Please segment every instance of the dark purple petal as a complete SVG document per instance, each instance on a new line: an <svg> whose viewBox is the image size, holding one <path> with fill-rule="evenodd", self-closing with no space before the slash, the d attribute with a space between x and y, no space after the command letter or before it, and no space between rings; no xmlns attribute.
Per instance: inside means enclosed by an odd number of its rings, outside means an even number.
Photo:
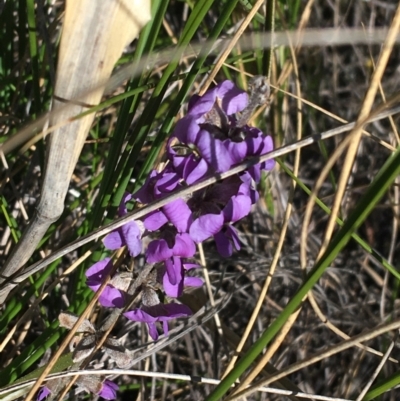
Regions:
<svg viewBox="0 0 400 401"><path fill-rule="evenodd" d="M235 222L241 219L249 214L251 210L251 205L252 205L250 197L243 195L238 195L231 198L231 199L223 210L224 218L224 222Z"/></svg>
<svg viewBox="0 0 400 401"><path fill-rule="evenodd" d="M226 258L231 256L233 252L233 248L231 243L224 233L225 232L221 231L215 235L214 236L215 241L218 253L222 256Z"/></svg>
<svg viewBox="0 0 400 401"><path fill-rule="evenodd" d="M185 201L182 199L176 199L163 207L162 209L165 215L168 219L176 228L180 232L187 232L192 221L192 213Z"/></svg>
<svg viewBox="0 0 400 401"><path fill-rule="evenodd" d="M41 401L51 394L51 392L49 388L45 386L44 386L39 389L36 399L37 401Z"/></svg>
<svg viewBox="0 0 400 401"><path fill-rule="evenodd" d="M196 250L195 244L194 244L193 240L190 235L186 233L181 233L183 234L177 234L175 237L175 244L173 248L173 252L174 256L187 257L191 257L195 254Z"/></svg>
<svg viewBox="0 0 400 401"><path fill-rule="evenodd" d="M240 241L236 228L231 225L228 225L226 228L225 234L231 239L236 250L240 250Z"/></svg>
<svg viewBox="0 0 400 401"><path fill-rule="evenodd" d="M156 231L169 221L168 220L168 219L163 212L159 211L153 211L148 214L143 220L144 225L147 230L152 231Z"/></svg>
<svg viewBox="0 0 400 401"><path fill-rule="evenodd" d="M122 232L122 236L131 256L135 257L141 253L142 249L142 243L141 239L142 233L138 225L135 221L130 221L120 228L120 230Z"/></svg>
<svg viewBox="0 0 400 401"><path fill-rule="evenodd" d="M208 214L201 216L193 222L190 228L190 235L193 240L198 243L203 241L214 235L220 231L223 225L224 221L224 217L222 213L218 214Z"/></svg>
<svg viewBox="0 0 400 401"><path fill-rule="evenodd" d="M158 173L156 170L152 170L142 187L136 192L132 195L133 198L144 204L148 204L154 200L154 190L155 178L157 177Z"/></svg>
<svg viewBox="0 0 400 401"><path fill-rule="evenodd" d="M173 255L173 251L170 247L169 249L167 242L163 239L159 239L161 240L153 240L148 246L147 253L146 251L147 258L147 262L150 263L156 263L161 262L172 257Z"/></svg>
<svg viewBox="0 0 400 401"><path fill-rule="evenodd" d="M223 230L218 233L214 237L216 243L217 249L221 256L228 257L232 255L233 251L233 245L236 250L240 250L240 241L236 229L230 225L226 225Z"/></svg>
<svg viewBox="0 0 400 401"><path fill-rule="evenodd" d="M103 398L107 400L112 400L117 398L117 392L119 388L119 386L113 382L109 380L105 380L101 389L98 395Z"/></svg>
<svg viewBox="0 0 400 401"><path fill-rule="evenodd" d="M85 274L87 278L87 282L88 286L100 285L105 277L109 274L113 267L113 264L110 258L106 258L102 260L98 262L97 262L88 269Z"/></svg>
<svg viewBox="0 0 400 401"><path fill-rule="evenodd" d="M248 127L247 125L246 130L248 135L246 135L245 141L247 145L247 156L263 155L273 150L273 141L271 136L267 136L263 134L260 130L254 127Z"/></svg>
<svg viewBox="0 0 400 401"><path fill-rule="evenodd" d="M200 158L193 154L182 156L173 154L169 157L173 165L177 172L189 185L203 178L207 175L209 168L208 164L204 159Z"/></svg>
<svg viewBox="0 0 400 401"><path fill-rule="evenodd" d="M124 297L123 293L119 290L109 285L107 285L103 290L99 298L99 302L102 306L107 307L120 308L124 307L125 302L124 301Z"/></svg>
<svg viewBox="0 0 400 401"><path fill-rule="evenodd" d="M106 248L110 250L114 250L122 248L125 245L120 230L117 230L110 233L103 239L103 243Z"/></svg>
<svg viewBox="0 0 400 401"><path fill-rule="evenodd" d="M253 204L254 204L258 201L259 197L258 191L255 190L251 173L249 171L242 173L240 176L240 180L244 183L240 186L239 193L244 194L250 197L252 205Z"/></svg>
<svg viewBox="0 0 400 401"><path fill-rule="evenodd" d="M148 328L149 330L149 334L151 338L155 341L158 340L159 336L159 334L155 323L147 323Z"/></svg>

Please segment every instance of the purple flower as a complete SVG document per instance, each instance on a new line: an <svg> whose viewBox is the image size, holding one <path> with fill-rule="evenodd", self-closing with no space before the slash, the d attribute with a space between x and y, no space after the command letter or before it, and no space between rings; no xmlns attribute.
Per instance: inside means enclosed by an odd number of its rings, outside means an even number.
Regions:
<svg viewBox="0 0 400 401"><path fill-rule="evenodd" d="M124 316L131 320L145 323L148 325L149 333L153 340L157 340L159 336L156 325L157 322L161 322L163 326L163 331L165 335L168 335L168 321L176 318L190 316L192 313L190 309L185 305L175 303L165 304L158 303L157 305L147 306L143 305L140 309L135 309L131 311L124 313Z"/></svg>
<svg viewBox="0 0 400 401"><path fill-rule="evenodd" d="M178 233L175 235L171 232L166 231L164 233L164 238L152 241L148 246L147 253L147 263L157 263L164 262L164 264L168 278L168 282L173 286L183 286L184 275L183 271L181 257L186 258L191 257L195 254L196 250L195 244L189 234L185 233ZM164 289L168 292L168 287Z"/></svg>
<svg viewBox="0 0 400 401"><path fill-rule="evenodd" d="M103 382L102 388L98 394L98 395L103 398L107 400L112 400L117 398L117 391L120 387L115 383L107 379Z"/></svg>
<svg viewBox="0 0 400 401"><path fill-rule="evenodd" d="M143 231L140 226L140 222L131 221L131 222L125 224L125 225L110 233L102 240L104 244L107 249L114 250L119 249L124 246L127 246L131 256L134 257L140 254L142 249L142 243L141 238ZM127 213L126 203L133 198L132 194L125 193L119 208L119 217L126 215Z"/></svg>
<svg viewBox="0 0 400 401"><path fill-rule="evenodd" d="M189 103L189 110L187 114L196 118L200 119L207 113L211 111L218 98L221 102L220 109L228 116L244 110L248 102L248 97L247 93L240 89L231 81L226 80L207 91L203 96L194 96Z"/></svg>
<svg viewBox="0 0 400 401"><path fill-rule="evenodd" d="M170 297L177 298L181 296L183 292L184 287L199 287L203 285L203 279L196 277L186 277L185 272L191 269L199 267L198 265L185 262L184 259L173 257L176 258L174 269L178 269L180 265L180 277L183 277L183 279L178 280L174 283L172 283L169 277L167 270L165 269L162 279L163 287L166 294Z"/></svg>
<svg viewBox="0 0 400 401"><path fill-rule="evenodd" d="M138 191L133 194L133 198L137 200L143 204L147 204L157 199L159 199L177 188L180 182L180 178L173 169L167 167L161 172L157 172L156 170L152 170L142 187Z"/></svg>
<svg viewBox="0 0 400 401"><path fill-rule="evenodd" d="M37 401L41 401L47 397L51 394L51 392L49 388L45 386L44 386L39 389L36 399Z"/></svg>
<svg viewBox="0 0 400 401"><path fill-rule="evenodd" d="M87 281L86 282L89 288L91 289L96 292L101 285L105 277L109 274L113 267L112 262L110 258L106 258L91 266L86 272ZM99 302L102 306L107 307L113 307L122 308L124 305L124 297L123 293L120 289L116 288L109 282L104 289L99 298Z"/></svg>
<svg viewBox="0 0 400 401"><path fill-rule="evenodd" d="M202 96L194 96L189 103L189 112L177 124L173 134L168 143L168 152L169 158L177 172L189 185L203 178L211 172L225 172L234 165L240 163L247 157L265 154L273 149L272 137L264 135L259 129L247 125L237 126L237 119L235 114L244 110L248 105L248 97L246 93L238 88L230 81L225 81L209 90ZM272 169L275 162L271 161L251 168L250 172L257 183L260 178L260 171ZM178 140L180 146L175 146Z"/></svg>
<svg viewBox="0 0 400 401"><path fill-rule="evenodd" d="M190 229L190 235L193 240L198 243L204 241L213 235L216 242L218 252L224 257L228 257L232 255L233 248L232 243L236 250L240 250L240 244L236 229L231 224L241 219L250 213L252 203L251 198L247 195L239 193L238 195L232 197L222 211L218 214L204 214L194 221Z"/></svg>

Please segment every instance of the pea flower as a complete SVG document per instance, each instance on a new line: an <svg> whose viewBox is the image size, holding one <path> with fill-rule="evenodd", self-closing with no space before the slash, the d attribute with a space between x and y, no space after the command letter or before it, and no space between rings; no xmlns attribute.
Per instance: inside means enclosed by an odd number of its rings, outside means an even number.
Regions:
<svg viewBox="0 0 400 401"><path fill-rule="evenodd" d="M114 250L119 249L124 246L128 246L127 247L131 256L134 257L138 256L142 250L142 243L141 239L144 229L140 221L131 221L120 227L110 233L103 239L103 243L107 249ZM119 208L119 216L121 217L128 213L127 212L126 203L133 198L132 194L125 193Z"/></svg>
<svg viewBox="0 0 400 401"><path fill-rule="evenodd" d="M125 302L124 295L124 290L126 290L129 283L122 280L118 280L119 275L115 275L110 281L103 290L103 291L99 298L99 303L105 307L111 307L122 308ZM91 266L85 273L87 279L86 283L91 290L95 292L99 289L105 277L109 274L113 267L113 264L110 258L105 258Z"/></svg>
<svg viewBox="0 0 400 401"><path fill-rule="evenodd" d="M165 304L161 303L157 294L152 288L147 287L143 289L142 302L142 306L127 312L123 315L130 320L146 323L148 327L151 338L156 341L158 339L159 335L156 324L158 322L162 323L163 331L165 335L168 335L169 328L168 327L168 321L177 318L190 316L192 313L190 309L186 305L174 303Z"/></svg>

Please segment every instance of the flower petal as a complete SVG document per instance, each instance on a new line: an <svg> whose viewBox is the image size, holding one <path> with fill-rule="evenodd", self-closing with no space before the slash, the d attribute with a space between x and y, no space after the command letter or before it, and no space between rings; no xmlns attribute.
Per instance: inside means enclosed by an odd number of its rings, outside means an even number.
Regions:
<svg viewBox="0 0 400 401"><path fill-rule="evenodd" d="M115 231L110 232L103 240L103 243L106 248L110 250L114 250L119 249L125 245L121 233L119 229Z"/></svg>
<svg viewBox="0 0 400 401"><path fill-rule="evenodd" d="M176 281L173 285L171 282L168 273L166 272L163 277L163 287L166 294L166 295L171 297L176 298L182 295L183 291L183 280Z"/></svg>
<svg viewBox="0 0 400 401"><path fill-rule="evenodd" d="M123 308L125 303L123 293L119 290L109 285L107 285L102 292L99 298L99 302L102 306L106 307L119 308Z"/></svg>
<svg viewBox="0 0 400 401"><path fill-rule="evenodd" d="M98 262L97 262L88 269L85 274L87 278L87 283L91 282L91 285L96 285L101 284L103 280L109 273L113 267L113 264L110 258L106 258L102 260Z"/></svg>
<svg viewBox="0 0 400 401"><path fill-rule="evenodd" d="M182 199L176 199L166 205L162 208L163 212L170 222L177 228L178 232L187 232L192 221L192 213L185 201Z"/></svg>
<svg viewBox="0 0 400 401"><path fill-rule="evenodd" d="M217 87L217 96L222 99L222 110L228 115L230 115L241 111L247 106L248 102L248 96L246 92L238 88L232 81L227 80L220 83Z"/></svg>
<svg viewBox="0 0 400 401"><path fill-rule="evenodd" d="M201 287L204 283L204 282L201 278L197 277L185 277L183 283L185 287Z"/></svg>
<svg viewBox="0 0 400 401"><path fill-rule="evenodd" d="M45 386L44 386L39 389L36 399L37 401L41 401L47 397L51 394L51 392L49 388Z"/></svg>
<svg viewBox="0 0 400 401"><path fill-rule="evenodd" d="M168 220L168 219L163 212L159 211L153 211L146 215L146 216L143 221L145 228L150 231L156 231L169 221Z"/></svg>
<svg viewBox="0 0 400 401"><path fill-rule="evenodd" d="M146 254L147 256L147 262L150 263L156 263L161 262L172 257L173 255L173 251L170 247L169 249L167 242L163 239L159 239L161 240L153 240L153 241L149 243Z"/></svg>
<svg viewBox="0 0 400 401"><path fill-rule="evenodd" d="M241 219L249 214L251 210L251 205L252 205L250 197L245 195L238 195L231 198L231 199L223 210L224 218L225 222L235 222Z"/></svg>
<svg viewBox="0 0 400 401"><path fill-rule="evenodd" d="M183 234L177 234L175 237L175 244L173 248L173 252L174 256L187 257L191 257L195 255L196 249L195 245L190 235L186 233L181 233Z"/></svg>
<svg viewBox="0 0 400 401"><path fill-rule="evenodd" d="M196 142L196 144L201 155L213 169L217 172L226 172L233 165L234 161L230 155L228 149L224 145L222 141L213 137L211 133L204 129L202 129Z"/></svg>
<svg viewBox="0 0 400 401"><path fill-rule="evenodd" d="M141 309L138 308L124 313L124 316L128 318L129 320L141 322L146 323L153 323L157 321L157 317L152 316L146 312Z"/></svg>
<svg viewBox="0 0 400 401"><path fill-rule="evenodd" d="M118 211L118 213L120 217L125 215L127 212L126 203L132 199L133 199L133 195L127 192L125 192L122 198Z"/></svg>
<svg viewBox="0 0 400 401"><path fill-rule="evenodd" d="M107 400L112 400L117 398L117 391L120 387L115 383L109 380L105 380L101 389L98 395L103 398Z"/></svg>
<svg viewBox="0 0 400 401"><path fill-rule="evenodd" d="M176 285L183 280L182 273L182 266L181 259L175 256L166 260L165 261L166 273L168 277L169 282L173 285Z"/></svg>
<svg viewBox="0 0 400 401"><path fill-rule="evenodd" d="M132 257L135 257L141 253L142 249L142 243L141 239L142 233L138 225L135 221L131 221L120 228L124 241L128 248L129 252Z"/></svg>
<svg viewBox="0 0 400 401"><path fill-rule="evenodd" d="M224 217L222 212L219 214L208 214L201 216L193 222L190 228L189 232L191 237L194 241L198 243L203 241L214 235L220 231L223 225L224 221Z"/></svg>
<svg viewBox="0 0 400 401"><path fill-rule="evenodd" d="M233 252L233 248L231 243L227 237L224 232L221 231L215 235L214 236L215 241L218 253L222 256L226 258L231 256Z"/></svg>

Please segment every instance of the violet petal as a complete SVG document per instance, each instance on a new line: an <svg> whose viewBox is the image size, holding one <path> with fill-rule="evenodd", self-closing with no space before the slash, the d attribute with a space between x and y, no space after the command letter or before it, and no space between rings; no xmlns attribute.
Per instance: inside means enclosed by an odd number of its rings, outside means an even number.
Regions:
<svg viewBox="0 0 400 401"><path fill-rule="evenodd" d="M193 222L190 228L190 235L193 240L197 243L201 242L205 240L214 235L220 231L223 225L224 221L224 217L222 213L218 214L208 214L201 216Z"/></svg>
<svg viewBox="0 0 400 401"><path fill-rule="evenodd" d="M182 199L176 199L163 207L162 209L165 215L172 224L177 228L178 232L187 232L192 221L192 213L185 201Z"/></svg>
<svg viewBox="0 0 400 401"><path fill-rule="evenodd" d="M135 257L141 253L142 249L142 244L141 237L142 233L139 227L135 221L130 221L120 228L124 241L128 248L129 252L132 257Z"/></svg>
<svg viewBox="0 0 400 401"><path fill-rule="evenodd" d="M115 383L109 380L105 380L101 389L98 395L103 398L107 400L112 400L117 398L117 391L120 387Z"/></svg>
<svg viewBox="0 0 400 401"><path fill-rule="evenodd" d="M163 239L159 239L161 240L153 240L153 241L149 243L146 254L147 256L147 262L150 263L157 263L163 261L172 257L173 255L173 251L170 247L169 249L167 242Z"/></svg>

